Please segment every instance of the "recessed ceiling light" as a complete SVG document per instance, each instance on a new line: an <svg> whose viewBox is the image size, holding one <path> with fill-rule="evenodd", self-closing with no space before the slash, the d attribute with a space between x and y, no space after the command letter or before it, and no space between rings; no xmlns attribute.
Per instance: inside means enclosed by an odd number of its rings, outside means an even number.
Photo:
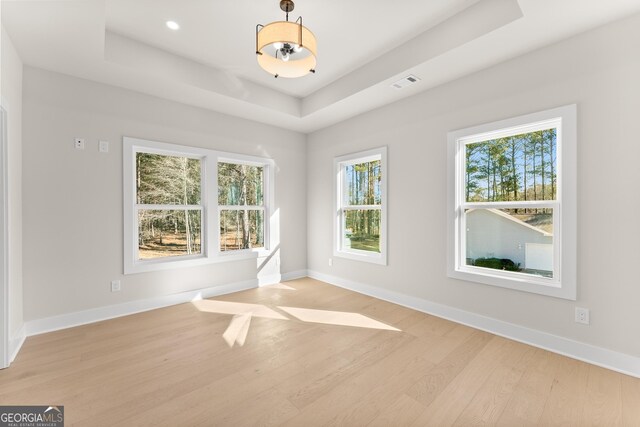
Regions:
<svg viewBox="0 0 640 427"><path fill-rule="evenodd" d="M180 28L179 24L174 21L167 21L166 24L167 27L172 30L177 30Z"/></svg>

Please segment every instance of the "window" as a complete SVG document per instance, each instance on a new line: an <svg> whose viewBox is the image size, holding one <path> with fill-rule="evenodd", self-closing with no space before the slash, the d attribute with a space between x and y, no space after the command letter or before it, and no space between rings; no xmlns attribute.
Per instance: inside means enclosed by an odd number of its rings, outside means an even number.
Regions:
<svg viewBox="0 0 640 427"><path fill-rule="evenodd" d="M124 210L125 274L236 259L267 254L274 245L269 239L270 219L269 213L273 202L272 160L124 137ZM217 201L219 206L209 206Z"/></svg>
<svg viewBox="0 0 640 427"><path fill-rule="evenodd" d="M334 162L336 180L335 184L336 192L334 243L334 256L386 265L387 260L386 255L386 147L336 158Z"/></svg>
<svg viewBox="0 0 640 427"><path fill-rule="evenodd" d="M138 221L138 260L161 258L175 256L202 255L202 216L203 210L201 189L202 169L202 159L142 152L136 152L136 206Z"/></svg>
<svg viewBox="0 0 640 427"><path fill-rule="evenodd" d="M258 165L226 162L218 162L218 206L220 222L220 251L226 251L264 247L264 180L263 176L264 168Z"/></svg>
<svg viewBox="0 0 640 427"><path fill-rule="evenodd" d="M449 162L450 166L449 189L450 199L449 238L450 242L448 268L450 277L570 299L576 299L576 168L576 109L574 105L449 133Z"/></svg>

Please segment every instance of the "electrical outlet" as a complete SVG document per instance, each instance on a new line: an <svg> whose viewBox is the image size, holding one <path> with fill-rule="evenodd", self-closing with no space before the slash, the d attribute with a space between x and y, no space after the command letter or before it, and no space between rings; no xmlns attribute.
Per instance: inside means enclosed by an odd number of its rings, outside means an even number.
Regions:
<svg viewBox="0 0 640 427"><path fill-rule="evenodd" d="M576 307L575 310L575 322L588 325L590 322L590 314L589 309L585 308Z"/></svg>
<svg viewBox="0 0 640 427"><path fill-rule="evenodd" d="M104 153L108 153L109 151L109 142L107 141L102 140L100 141L99 142L99 152Z"/></svg>
<svg viewBox="0 0 640 427"><path fill-rule="evenodd" d="M85 148L85 139L81 138L75 138L74 141L74 147L78 150L84 150Z"/></svg>
<svg viewBox="0 0 640 427"><path fill-rule="evenodd" d="M329 258L328 261L328 265L331 266L332 266L332 258Z"/></svg>
<svg viewBox="0 0 640 427"><path fill-rule="evenodd" d="M120 280L114 280L112 281L111 282L111 292L117 292L121 291L121 284Z"/></svg>

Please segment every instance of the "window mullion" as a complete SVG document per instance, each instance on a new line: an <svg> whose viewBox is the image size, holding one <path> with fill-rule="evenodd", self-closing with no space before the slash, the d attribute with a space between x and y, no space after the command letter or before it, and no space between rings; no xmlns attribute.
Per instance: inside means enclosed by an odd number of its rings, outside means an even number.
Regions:
<svg viewBox="0 0 640 427"><path fill-rule="evenodd" d="M462 209L501 209L524 208L530 209L541 208L554 208L561 204L557 201L510 201L508 202L464 202L460 204Z"/></svg>
<svg viewBox="0 0 640 427"><path fill-rule="evenodd" d="M203 210L203 205L167 205L161 204L163 205L149 204L135 204L135 208L139 210Z"/></svg>
<svg viewBox="0 0 640 427"><path fill-rule="evenodd" d="M254 205L218 205L219 210L264 210L265 208L264 206Z"/></svg>
<svg viewBox="0 0 640 427"><path fill-rule="evenodd" d="M346 211L349 210L379 210L381 209L381 205L346 205L341 208Z"/></svg>

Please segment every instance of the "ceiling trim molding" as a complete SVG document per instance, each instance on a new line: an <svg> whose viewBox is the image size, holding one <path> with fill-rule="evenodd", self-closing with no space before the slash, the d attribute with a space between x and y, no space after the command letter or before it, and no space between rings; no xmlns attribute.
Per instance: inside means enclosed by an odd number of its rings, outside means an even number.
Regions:
<svg viewBox="0 0 640 427"><path fill-rule="evenodd" d="M406 73L412 68L425 63L441 55L517 20L524 17L517 0L485 0L477 3L420 34L397 48L385 53L359 68L302 99L302 117L306 116L396 76Z"/></svg>

